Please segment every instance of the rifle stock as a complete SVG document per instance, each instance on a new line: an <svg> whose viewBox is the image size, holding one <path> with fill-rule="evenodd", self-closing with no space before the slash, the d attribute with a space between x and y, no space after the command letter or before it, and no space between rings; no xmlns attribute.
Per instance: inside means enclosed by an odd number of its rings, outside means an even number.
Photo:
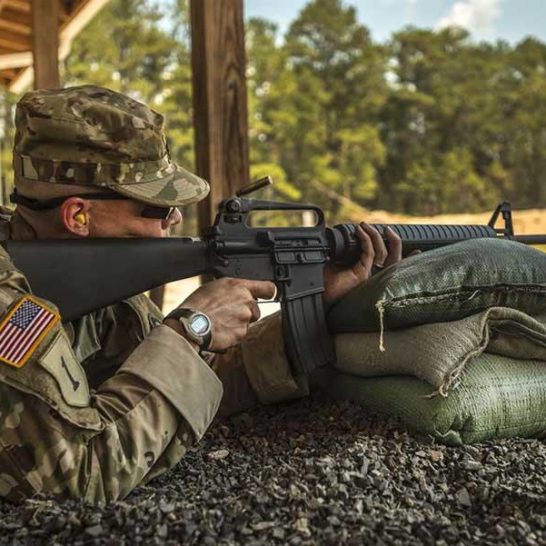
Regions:
<svg viewBox="0 0 546 546"><path fill-rule="evenodd" d="M55 304L58 308L64 321L71 321L93 311L172 281L206 273L210 267L205 244L201 239L183 238L166 239L112 239L5 241L3 245L17 268L23 272L35 294Z"/></svg>

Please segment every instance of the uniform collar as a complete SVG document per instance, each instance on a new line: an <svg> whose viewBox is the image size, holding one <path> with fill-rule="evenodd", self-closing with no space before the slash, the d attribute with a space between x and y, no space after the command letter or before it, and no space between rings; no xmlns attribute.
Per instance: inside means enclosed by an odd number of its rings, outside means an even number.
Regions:
<svg viewBox="0 0 546 546"><path fill-rule="evenodd" d="M11 214L10 225L10 229L9 238L15 240L33 240L38 238L36 233L30 224L23 218L16 208Z"/></svg>

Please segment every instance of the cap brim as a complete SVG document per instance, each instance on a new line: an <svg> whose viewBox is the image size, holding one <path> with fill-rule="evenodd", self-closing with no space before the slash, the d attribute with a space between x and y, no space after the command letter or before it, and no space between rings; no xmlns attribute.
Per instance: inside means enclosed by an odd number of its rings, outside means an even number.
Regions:
<svg viewBox="0 0 546 546"><path fill-rule="evenodd" d="M117 184L109 186L111 190L141 202L153 205L173 207L183 206L200 201L206 197L210 190L209 184L203 179L179 166L175 166L174 170L167 175L143 182L133 182L129 184Z"/></svg>

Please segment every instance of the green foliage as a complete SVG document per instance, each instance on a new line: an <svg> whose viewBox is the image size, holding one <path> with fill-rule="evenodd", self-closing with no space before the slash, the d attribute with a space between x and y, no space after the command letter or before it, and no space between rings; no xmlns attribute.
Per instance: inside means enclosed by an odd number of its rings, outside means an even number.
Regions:
<svg viewBox="0 0 546 546"><path fill-rule="evenodd" d="M357 20L356 10L343 0L309 0L282 37L273 22L258 18L247 21L246 31L250 153L252 179L271 174L276 184L261 195L273 199L316 203L323 207L330 220L340 219L349 209L374 208L417 214L429 214L489 210L501 199L509 199L517 207L546 207L546 44L531 37L514 46L503 42L477 44L465 30L452 28L435 31L408 27L394 34L386 44L373 43L368 29ZM171 153L183 166L194 166L188 0L163 0L159 5L150 0L112 0L75 41L64 68L64 84L95 83L130 94L164 114ZM4 147L1 153L2 174L10 176L9 157L14 97L3 96ZM194 207L188 208L188 231L195 231Z"/></svg>
<svg viewBox="0 0 546 546"><path fill-rule="evenodd" d="M287 180L301 191L302 199L320 204L331 218L343 214L342 206L350 200L359 206L420 214L491 210L499 199L510 199L516 207L546 206L546 146L546 44L530 38L513 48L505 43L475 43L463 29L450 28L435 32L408 27L394 35L388 44L373 44L366 28L357 21L355 10L340 0L310 0L292 24L282 42L275 26L261 19L248 22L249 91L252 160L261 164L271 162L281 166Z"/></svg>
<svg viewBox="0 0 546 546"><path fill-rule="evenodd" d="M533 40L525 42L512 49L504 42L474 44L464 30L450 28L437 33L410 28L394 35L391 44L393 70L395 78L388 105L383 114L383 133L387 141L388 157L382 177L389 194L381 199L380 204L391 208L423 213L475 211L491 208L499 198L510 199L517 207L546 205L543 189L546 184L544 156L538 149L545 136L544 109L546 74L546 45ZM542 104L538 99L537 91L542 85Z"/></svg>
<svg viewBox="0 0 546 546"><path fill-rule="evenodd" d="M269 176L273 179L274 185L270 186L268 190L272 199L283 199L291 201L299 201L301 198L301 191L287 181L286 174L280 165L273 163L256 163L251 166L250 172L252 180L257 180Z"/></svg>
<svg viewBox="0 0 546 546"><path fill-rule="evenodd" d="M357 22L354 8L344 6L340 0L314 0L305 7L289 29L284 47L296 80L296 94L289 97L285 104L294 108L297 118L296 136L298 143L297 155L291 159L289 176L297 176L309 191L303 191L306 197L316 199L320 196L308 183L316 179L347 198L374 199L378 187L377 170L384 160L385 150L376 127L379 112L384 102L386 86L382 72L386 61L381 47L372 44L367 29ZM331 204L328 208L335 214L337 205Z"/></svg>
<svg viewBox="0 0 546 546"><path fill-rule="evenodd" d="M410 165L406 178L397 187L399 198L407 210L417 210L428 214L449 213L462 213L472 211L487 210L488 206L501 200L500 194L487 184L487 180L479 176L473 169L472 154L464 148L458 148L450 151L434 159L428 157L420 161L415 161Z"/></svg>

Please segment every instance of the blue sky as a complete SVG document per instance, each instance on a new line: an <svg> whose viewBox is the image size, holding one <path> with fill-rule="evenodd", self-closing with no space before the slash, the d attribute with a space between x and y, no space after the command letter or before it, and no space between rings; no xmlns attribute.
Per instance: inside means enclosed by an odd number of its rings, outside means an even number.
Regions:
<svg viewBox="0 0 546 546"><path fill-rule="evenodd" d="M526 36L531 35L546 41L546 0L344 0L344 4L356 7L359 20L370 29L374 40L381 41L386 40L392 32L411 24L420 27L434 28L451 23L456 23L468 29L477 40L495 40L500 38L513 43L517 42ZM260 16L278 23L283 32L309 0L245 0L245 17Z"/></svg>

